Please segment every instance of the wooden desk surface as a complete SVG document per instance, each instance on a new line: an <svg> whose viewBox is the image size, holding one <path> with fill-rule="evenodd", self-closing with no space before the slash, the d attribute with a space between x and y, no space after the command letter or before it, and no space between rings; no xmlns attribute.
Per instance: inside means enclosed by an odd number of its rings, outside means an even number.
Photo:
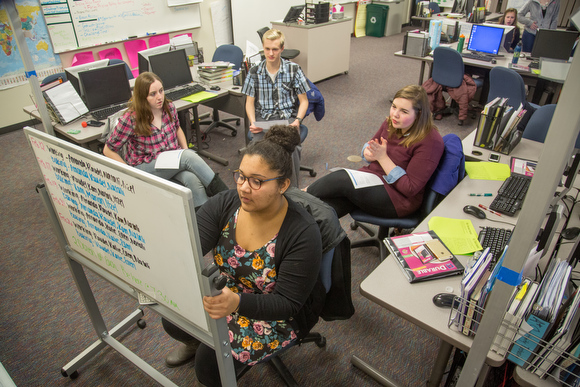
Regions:
<svg viewBox="0 0 580 387"><path fill-rule="evenodd" d="M472 345L473 339L449 328L448 323L450 312L450 308L437 308L432 301L432 297L439 293L454 293L460 296L460 283L462 276L457 276L410 284L403 275L400 268L390 254L360 285L361 294L378 304L439 337L443 340L460 349L468 351ZM432 216L441 216L460 219L470 219L478 232L480 226L489 225L489 221L481 220L464 213L462 207L468 204L478 204L489 205L494 197L470 197L468 193L479 192L496 192L501 185L502 181L472 180L467 176L444 200L433 212L430 217L422 222L415 230L420 231L428 230L428 219ZM494 366L500 366L504 361L503 357L491 351L487 354L487 364ZM457 256L464 266L470 258L466 256ZM516 218L507 217L501 219L515 223ZM492 223L497 227L503 227L503 223Z"/></svg>

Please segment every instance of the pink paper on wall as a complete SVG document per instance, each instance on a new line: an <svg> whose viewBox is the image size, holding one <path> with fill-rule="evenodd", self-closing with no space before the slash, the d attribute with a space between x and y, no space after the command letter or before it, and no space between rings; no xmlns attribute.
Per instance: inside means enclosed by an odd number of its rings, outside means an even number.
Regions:
<svg viewBox="0 0 580 387"><path fill-rule="evenodd" d="M106 59L118 59L123 60L122 55L119 49L115 47L111 48L110 48L102 50L98 52L99 57L101 60Z"/></svg>
<svg viewBox="0 0 580 387"><path fill-rule="evenodd" d="M131 69L138 68L138 52L147 49L147 45L145 41L141 39L135 39L137 40L132 40L124 42L124 44L127 56L128 57Z"/></svg>
<svg viewBox="0 0 580 387"><path fill-rule="evenodd" d="M71 66L74 66L83 64L93 62L95 61L94 56L92 51L87 51L85 52L80 52L76 53L73 57Z"/></svg>
<svg viewBox="0 0 580 387"><path fill-rule="evenodd" d="M148 42L149 44L149 48L157 47L158 46L168 44L170 43L169 34L161 34L159 35L154 35L150 37Z"/></svg>

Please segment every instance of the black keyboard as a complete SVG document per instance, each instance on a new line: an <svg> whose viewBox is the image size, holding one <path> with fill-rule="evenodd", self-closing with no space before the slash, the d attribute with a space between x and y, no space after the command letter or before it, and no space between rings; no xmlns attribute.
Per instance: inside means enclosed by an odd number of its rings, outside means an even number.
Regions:
<svg viewBox="0 0 580 387"><path fill-rule="evenodd" d="M499 228L493 227L483 227L479 234L479 241L483 249L490 248L490 252L493 256L492 261L492 267L500 257L511 236L512 230L508 229Z"/></svg>
<svg viewBox="0 0 580 387"><path fill-rule="evenodd" d="M498 191L497 195L489 206L489 208L493 210L509 216L514 216L515 214L521 207L531 181L531 177L513 174L506 179Z"/></svg>
<svg viewBox="0 0 580 387"><path fill-rule="evenodd" d="M205 91L205 89L202 85L198 84L193 84L191 85L187 85L186 87L169 92L166 92L166 97L171 100L177 100L199 92Z"/></svg>
<svg viewBox="0 0 580 387"><path fill-rule="evenodd" d="M121 105L110 106L99 110L92 111L91 113L93 117L97 120L103 120L121 110L126 108L127 107L126 103Z"/></svg>
<svg viewBox="0 0 580 387"><path fill-rule="evenodd" d="M495 58L491 56L482 55L465 52L461 54L463 58L465 58L490 62Z"/></svg>

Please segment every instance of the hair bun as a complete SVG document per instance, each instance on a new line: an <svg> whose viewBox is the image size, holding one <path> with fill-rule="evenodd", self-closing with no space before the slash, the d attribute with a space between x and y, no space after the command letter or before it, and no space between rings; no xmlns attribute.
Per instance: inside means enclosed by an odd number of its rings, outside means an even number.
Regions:
<svg viewBox="0 0 580 387"><path fill-rule="evenodd" d="M300 135L298 131L295 127L287 125L276 125L272 127L265 133L264 139L280 146L285 149L289 154L293 153L295 149L300 143Z"/></svg>

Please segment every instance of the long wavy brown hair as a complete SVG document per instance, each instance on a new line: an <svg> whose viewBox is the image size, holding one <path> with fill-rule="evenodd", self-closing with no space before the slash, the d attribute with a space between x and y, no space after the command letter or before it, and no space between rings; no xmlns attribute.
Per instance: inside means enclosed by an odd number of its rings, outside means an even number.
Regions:
<svg viewBox="0 0 580 387"><path fill-rule="evenodd" d="M402 146L408 147L422 140L433 130L438 130L434 124L427 94L421 85L409 85L399 90L395 95L393 99L401 98L411 101L416 114L416 118L410 129L406 132L407 136L401 143ZM393 127L392 122L390 117L388 117L389 133L389 137L396 136L399 138L403 136L402 131Z"/></svg>
<svg viewBox="0 0 580 387"><path fill-rule="evenodd" d="M135 112L136 125L134 129L134 133L139 136L151 136L151 124L154 118L151 108L147 99L151 84L157 81L162 82L160 78L155 74L151 72L142 72L136 79L132 97L129 103L129 110ZM165 96L162 108L170 117L170 121L174 121L170 114L169 101Z"/></svg>

